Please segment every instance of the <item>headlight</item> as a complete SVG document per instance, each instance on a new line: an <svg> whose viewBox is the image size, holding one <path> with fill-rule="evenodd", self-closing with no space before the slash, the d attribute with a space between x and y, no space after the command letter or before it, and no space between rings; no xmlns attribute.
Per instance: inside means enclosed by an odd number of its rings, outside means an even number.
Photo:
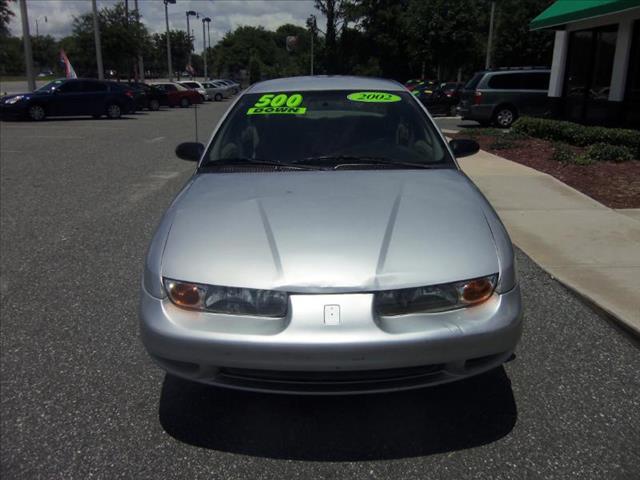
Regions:
<svg viewBox="0 0 640 480"><path fill-rule="evenodd" d="M17 95L19 96L12 97L8 99L5 100L5 104L14 104L20 101L24 98L22 95Z"/></svg>
<svg viewBox="0 0 640 480"><path fill-rule="evenodd" d="M453 283L421 287L377 292L374 297L374 308L376 313L382 316L390 316L424 312L437 312L461 308L478 304L487 300L492 294L495 288L498 276L495 274L485 277Z"/></svg>
<svg viewBox="0 0 640 480"><path fill-rule="evenodd" d="M225 314L273 317L283 317L287 314L288 296L287 292L207 285L173 280L164 278L164 285L169 297L174 304L180 307L191 309Z"/></svg>

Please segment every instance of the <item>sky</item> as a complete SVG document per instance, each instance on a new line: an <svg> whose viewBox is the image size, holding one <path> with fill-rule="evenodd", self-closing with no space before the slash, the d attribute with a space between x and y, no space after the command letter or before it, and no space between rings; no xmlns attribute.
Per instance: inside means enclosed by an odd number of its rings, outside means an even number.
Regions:
<svg viewBox="0 0 640 480"><path fill-rule="evenodd" d="M262 26L267 29L272 30L283 24L288 23L304 26L307 18L310 14L316 14L320 25L323 18L315 8L313 0L176 0L176 4L168 4L170 29L186 29L186 11L193 10L211 18L210 30L212 46L226 33L241 25L250 26ZM38 28L41 35L49 34L59 39L71 33L73 18L91 11L91 0L27 0L28 15L31 35L36 35L36 18L38 22ZM165 31L164 4L162 0L138 0L142 19L151 33ZM15 14L9 27L13 35L22 37L20 10L17 2L10 3ZM202 23L191 16L191 29L195 30L196 50L202 49ZM114 5L118 0L97 0L98 8ZM129 8L133 9L134 0L129 0Z"/></svg>

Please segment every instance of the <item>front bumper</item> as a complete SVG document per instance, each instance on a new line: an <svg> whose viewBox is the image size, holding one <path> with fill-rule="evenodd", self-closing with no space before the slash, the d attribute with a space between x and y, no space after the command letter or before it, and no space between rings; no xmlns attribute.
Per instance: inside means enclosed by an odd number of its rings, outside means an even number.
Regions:
<svg viewBox="0 0 640 480"><path fill-rule="evenodd" d="M8 104L0 103L0 118L19 118L26 117L27 113L27 102L21 101L23 102L17 102L13 104Z"/></svg>
<svg viewBox="0 0 640 480"><path fill-rule="evenodd" d="M463 120L488 121L492 119L494 107L493 105L467 105L459 104L457 108L457 113L461 116Z"/></svg>
<svg viewBox="0 0 640 480"><path fill-rule="evenodd" d="M448 312L372 318L372 294L291 295L288 318L269 319L187 311L176 307L167 299L157 299L142 289L140 308L140 324L142 341L154 360L168 372L198 382L252 390L304 393L350 393L398 390L454 381L492 369L510 357L521 335L522 310L519 286L511 291L491 298L480 306ZM341 324L325 325L324 305L340 305Z"/></svg>

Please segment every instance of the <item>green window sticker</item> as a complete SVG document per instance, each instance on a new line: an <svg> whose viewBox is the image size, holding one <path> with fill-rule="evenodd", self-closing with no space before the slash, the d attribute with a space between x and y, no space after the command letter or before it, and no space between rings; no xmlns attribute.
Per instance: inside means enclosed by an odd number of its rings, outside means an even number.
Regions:
<svg viewBox="0 0 640 480"><path fill-rule="evenodd" d="M307 109L303 106L300 106L303 100L302 95L297 93L288 95L283 93L277 94L263 94L258 101L247 111L247 115L264 114L305 114Z"/></svg>
<svg viewBox="0 0 640 480"><path fill-rule="evenodd" d="M356 92L348 95L347 98L352 101L363 102L378 103L382 103L397 102L401 100L400 96L388 93L382 92Z"/></svg>

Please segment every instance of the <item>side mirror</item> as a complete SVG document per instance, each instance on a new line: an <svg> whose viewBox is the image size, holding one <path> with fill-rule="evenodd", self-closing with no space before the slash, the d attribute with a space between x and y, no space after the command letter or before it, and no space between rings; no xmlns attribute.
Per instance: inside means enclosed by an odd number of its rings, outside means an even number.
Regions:
<svg viewBox="0 0 640 480"><path fill-rule="evenodd" d="M449 144L456 158L459 158L472 155L478 152L480 148L479 144L475 140L467 139L454 139L449 142Z"/></svg>
<svg viewBox="0 0 640 480"><path fill-rule="evenodd" d="M204 145L198 142L185 142L177 145L175 152L177 157L184 160L193 161L198 161L205 149Z"/></svg>

